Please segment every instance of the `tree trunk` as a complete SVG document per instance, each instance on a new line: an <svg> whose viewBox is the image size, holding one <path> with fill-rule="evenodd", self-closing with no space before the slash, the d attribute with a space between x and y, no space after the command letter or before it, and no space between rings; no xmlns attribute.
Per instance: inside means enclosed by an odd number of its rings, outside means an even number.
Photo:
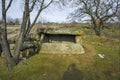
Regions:
<svg viewBox="0 0 120 80"><path fill-rule="evenodd" d="M2 35L1 33L1 42L3 43L1 43L3 51L6 57L7 64L9 69L13 68L15 65L15 63L13 59L12 58L11 51L10 53L10 48L8 43L6 33L5 35L4 30Z"/></svg>
<svg viewBox="0 0 120 80"><path fill-rule="evenodd" d="M25 17L26 14L24 12L23 17L23 21L21 26L21 30L19 35L18 40L16 44L14 52L14 56L13 57L17 64L19 61L19 57L21 48L24 42L25 32L27 20L26 15Z"/></svg>
<svg viewBox="0 0 120 80"><path fill-rule="evenodd" d="M7 28L6 21L6 17L5 4L5 0L2 0L2 25L0 27L0 34L1 44L3 51L5 55L6 61L9 69L13 68L14 65L15 67L15 63L13 59L12 60L12 56L11 53L10 48L7 37L7 33L6 28Z"/></svg>
<svg viewBox="0 0 120 80"><path fill-rule="evenodd" d="M21 32L19 36L18 41L16 44L14 52L14 57L13 55L14 60L16 63L17 64L19 62L20 50L22 46L23 42L23 38L24 38L23 32Z"/></svg>
<svg viewBox="0 0 120 80"><path fill-rule="evenodd" d="M29 17L29 0L25 0L25 4L23 16L23 22L22 20L21 30L19 35L18 40L16 44L14 52L14 56L13 57L17 64L19 61L19 59L20 51L23 45L24 41L25 35L27 24Z"/></svg>
<svg viewBox="0 0 120 80"><path fill-rule="evenodd" d="M98 36L102 35L101 34L101 31L100 26L98 26L94 25L95 34Z"/></svg>

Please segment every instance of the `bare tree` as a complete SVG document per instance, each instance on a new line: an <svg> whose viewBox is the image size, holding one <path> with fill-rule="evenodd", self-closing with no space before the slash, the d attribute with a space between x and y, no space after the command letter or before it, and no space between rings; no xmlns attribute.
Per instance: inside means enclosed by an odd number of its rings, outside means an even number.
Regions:
<svg viewBox="0 0 120 80"><path fill-rule="evenodd" d="M10 47L8 42L7 35L7 29L6 18L6 14L11 5L13 0L10 0L9 4L6 6L6 0L2 0L2 24L0 26L0 40L2 48L6 56L7 63L9 68L11 68L16 65L19 61L20 52L21 48L23 45L25 38L27 38L27 37L30 32L32 28L35 24L41 12L49 6L53 1L54 0L25 0L24 3L24 8L22 21L21 28L17 42L15 48L13 55L11 55ZM30 18L31 17L30 14L35 8L36 5L38 10L38 11L36 15L34 16L36 16L34 20L33 19L33 23L31 23Z"/></svg>
<svg viewBox="0 0 120 80"><path fill-rule="evenodd" d="M47 5L45 0L35 0L29 1L31 0L25 0L25 5L24 9L23 18L22 22L21 29L17 43L15 48L14 53L16 55L13 56L15 61L16 61L17 64L19 61L20 50L23 44L24 40L28 35L30 31L36 22L41 12L49 6L53 1L54 0L50 0L48 4L47 2ZM33 19L33 23L30 22L30 14L33 10L34 9L36 4L38 4L40 5L36 7L38 7L38 11L36 16L34 20ZM31 6L28 4L32 3Z"/></svg>
<svg viewBox="0 0 120 80"><path fill-rule="evenodd" d="M73 20L74 19L81 19L85 17L90 18L92 22L92 23L94 26L95 34L99 36L100 36L101 32L99 31L101 31L101 27L105 22L114 17L116 17L116 14L118 10L120 7L120 0L106 0L108 1L104 0L77 0L72 2L74 2L73 5L78 8L71 14Z"/></svg>
<svg viewBox="0 0 120 80"><path fill-rule="evenodd" d="M2 0L2 24L0 26L0 40L3 51L6 57L6 60L9 68L12 68L15 64L10 51L10 47L8 43L7 34L7 29L6 18L6 14L11 5L13 0L10 0L8 5L6 7L6 0Z"/></svg>

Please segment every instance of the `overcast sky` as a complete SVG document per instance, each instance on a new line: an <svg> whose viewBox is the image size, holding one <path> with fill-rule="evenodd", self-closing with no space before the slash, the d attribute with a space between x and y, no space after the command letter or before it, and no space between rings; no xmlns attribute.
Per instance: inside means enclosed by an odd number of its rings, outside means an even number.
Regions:
<svg viewBox="0 0 120 80"><path fill-rule="evenodd" d="M70 6L63 7L59 8L61 7L57 7L52 5L50 7L42 12L38 20L38 21L42 20L40 21L56 22L60 22L59 23L63 22L67 22L69 20L66 19L69 13L73 11L73 9L71 8L68 7ZM11 6L7 13L7 16L13 18L22 18L22 14L24 6L23 7L23 2L20 2L23 0L12 0L14 1ZM31 21L34 19L35 15L37 12L37 10L36 10L32 13L31 14ZM1 8L2 6L0 6L0 19L2 15L1 12L2 11Z"/></svg>

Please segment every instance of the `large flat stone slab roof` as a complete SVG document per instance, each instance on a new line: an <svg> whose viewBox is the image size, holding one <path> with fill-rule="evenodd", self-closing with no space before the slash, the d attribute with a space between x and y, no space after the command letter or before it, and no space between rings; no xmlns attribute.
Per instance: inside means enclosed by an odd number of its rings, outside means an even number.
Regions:
<svg viewBox="0 0 120 80"><path fill-rule="evenodd" d="M65 35L63 34L70 35L77 35L82 36L83 35L83 31L71 29L72 28L39 28L40 31L38 32L49 34L58 34Z"/></svg>

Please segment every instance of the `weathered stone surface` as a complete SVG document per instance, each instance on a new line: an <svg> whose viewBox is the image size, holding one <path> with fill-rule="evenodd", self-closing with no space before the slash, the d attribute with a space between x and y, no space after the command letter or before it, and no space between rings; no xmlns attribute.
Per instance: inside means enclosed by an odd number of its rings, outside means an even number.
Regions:
<svg viewBox="0 0 120 80"><path fill-rule="evenodd" d="M71 43L67 44L63 43L64 44L60 43L43 43L41 47L40 53L54 54L84 54L85 53L84 49L81 44L77 44Z"/></svg>
<svg viewBox="0 0 120 80"><path fill-rule="evenodd" d="M81 54L85 53L84 49L81 44L82 44L82 41L83 31L78 30L70 28L41 28L43 29L39 29L38 34L39 32L40 37L42 33L44 36L42 40L42 45L40 51L41 53L45 53L50 54L48 53L57 54Z"/></svg>
<svg viewBox="0 0 120 80"><path fill-rule="evenodd" d="M83 35L83 31L71 29L72 28L48 28L44 29L40 29L39 28L38 33L42 33L53 34L62 34L73 35L77 35L82 36Z"/></svg>
<svg viewBox="0 0 120 80"><path fill-rule="evenodd" d="M82 37L84 36L77 36L75 37L76 43L82 44Z"/></svg>

